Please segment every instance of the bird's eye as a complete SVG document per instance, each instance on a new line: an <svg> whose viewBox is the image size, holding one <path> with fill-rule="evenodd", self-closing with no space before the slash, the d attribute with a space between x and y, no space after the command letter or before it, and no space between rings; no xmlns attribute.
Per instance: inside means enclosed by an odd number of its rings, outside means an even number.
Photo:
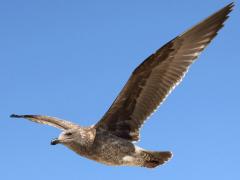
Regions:
<svg viewBox="0 0 240 180"><path fill-rule="evenodd" d="M73 133L69 132L64 135L68 136L71 136L72 134Z"/></svg>

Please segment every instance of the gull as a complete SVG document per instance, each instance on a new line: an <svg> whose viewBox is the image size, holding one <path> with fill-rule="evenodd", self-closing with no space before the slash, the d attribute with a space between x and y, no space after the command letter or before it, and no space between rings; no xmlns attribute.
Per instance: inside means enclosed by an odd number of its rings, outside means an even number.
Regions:
<svg viewBox="0 0 240 180"><path fill-rule="evenodd" d="M58 128L62 130L61 134L56 138L51 141L52 145L60 144L64 145L78 154L89 159L108 165L115 166L136 166L150 168L154 168L165 163L172 158L172 152L168 151L152 151L141 148L134 143L139 140L139 131L144 122L157 108L166 98L169 94L181 81L191 65L205 48L217 34L222 27L232 9L235 3L231 3L223 8L167 43L150 56L135 69L124 87L113 103L103 117L95 125L86 127L64 120L53 117L38 115L19 115L13 114L9 117L18 118L25 118L34 122L44 124Z"/></svg>

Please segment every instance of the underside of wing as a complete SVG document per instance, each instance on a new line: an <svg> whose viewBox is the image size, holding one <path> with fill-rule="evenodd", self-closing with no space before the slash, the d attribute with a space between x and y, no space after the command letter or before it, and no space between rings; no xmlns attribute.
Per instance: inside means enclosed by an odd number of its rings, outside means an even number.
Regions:
<svg viewBox="0 0 240 180"><path fill-rule="evenodd" d="M78 125L68 121L58 119L58 118L46 116L38 115L19 115L13 114L9 117L16 118L24 118L37 123L44 124L58 128L64 130L71 129L77 127L78 127Z"/></svg>
<svg viewBox="0 0 240 180"><path fill-rule="evenodd" d="M195 61L198 56L216 35L223 25L224 21L228 18L228 14L232 11L233 4L231 3L225 7L176 38L169 42L146 59L141 65L137 67L128 81L120 93L102 119L96 124L96 128L111 131L113 134L131 141L135 141L139 139L139 129L145 120L164 100L177 84L181 81L191 64Z"/></svg>

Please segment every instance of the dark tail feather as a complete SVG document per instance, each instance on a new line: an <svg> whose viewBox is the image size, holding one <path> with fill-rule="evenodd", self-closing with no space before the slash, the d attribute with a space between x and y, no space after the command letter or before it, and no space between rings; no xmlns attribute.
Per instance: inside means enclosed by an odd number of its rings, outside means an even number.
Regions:
<svg viewBox="0 0 240 180"><path fill-rule="evenodd" d="M145 157L146 161L145 161L143 166L149 168L154 168L165 163L172 158L172 153L169 151L164 151L160 152L154 151L145 151L146 155Z"/></svg>

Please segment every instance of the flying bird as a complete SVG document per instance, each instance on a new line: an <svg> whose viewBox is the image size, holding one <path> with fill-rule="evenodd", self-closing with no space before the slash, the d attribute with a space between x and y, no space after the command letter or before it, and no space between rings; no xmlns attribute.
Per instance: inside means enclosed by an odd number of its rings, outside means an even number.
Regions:
<svg viewBox="0 0 240 180"><path fill-rule="evenodd" d="M25 118L34 122L45 124L61 129L62 131L58 138L52 140L51 145L62 144L84 157L88 158L107 165L118 166L137 166L150 168L154 168L167 162L172 156L171 151L150 151L139 147L133 142L139 140L139 131L144 122L166 98L169 94L181 81L191 65L205 48L217 34L222 27L229 14L235 4L231 3L223 8L167 43L151 55L136 68L127 82L111 106L102 118L94 126L84 127L74 123L53 117L38 115L19 115L13 114L9 117L18 118Z"/></svg>

